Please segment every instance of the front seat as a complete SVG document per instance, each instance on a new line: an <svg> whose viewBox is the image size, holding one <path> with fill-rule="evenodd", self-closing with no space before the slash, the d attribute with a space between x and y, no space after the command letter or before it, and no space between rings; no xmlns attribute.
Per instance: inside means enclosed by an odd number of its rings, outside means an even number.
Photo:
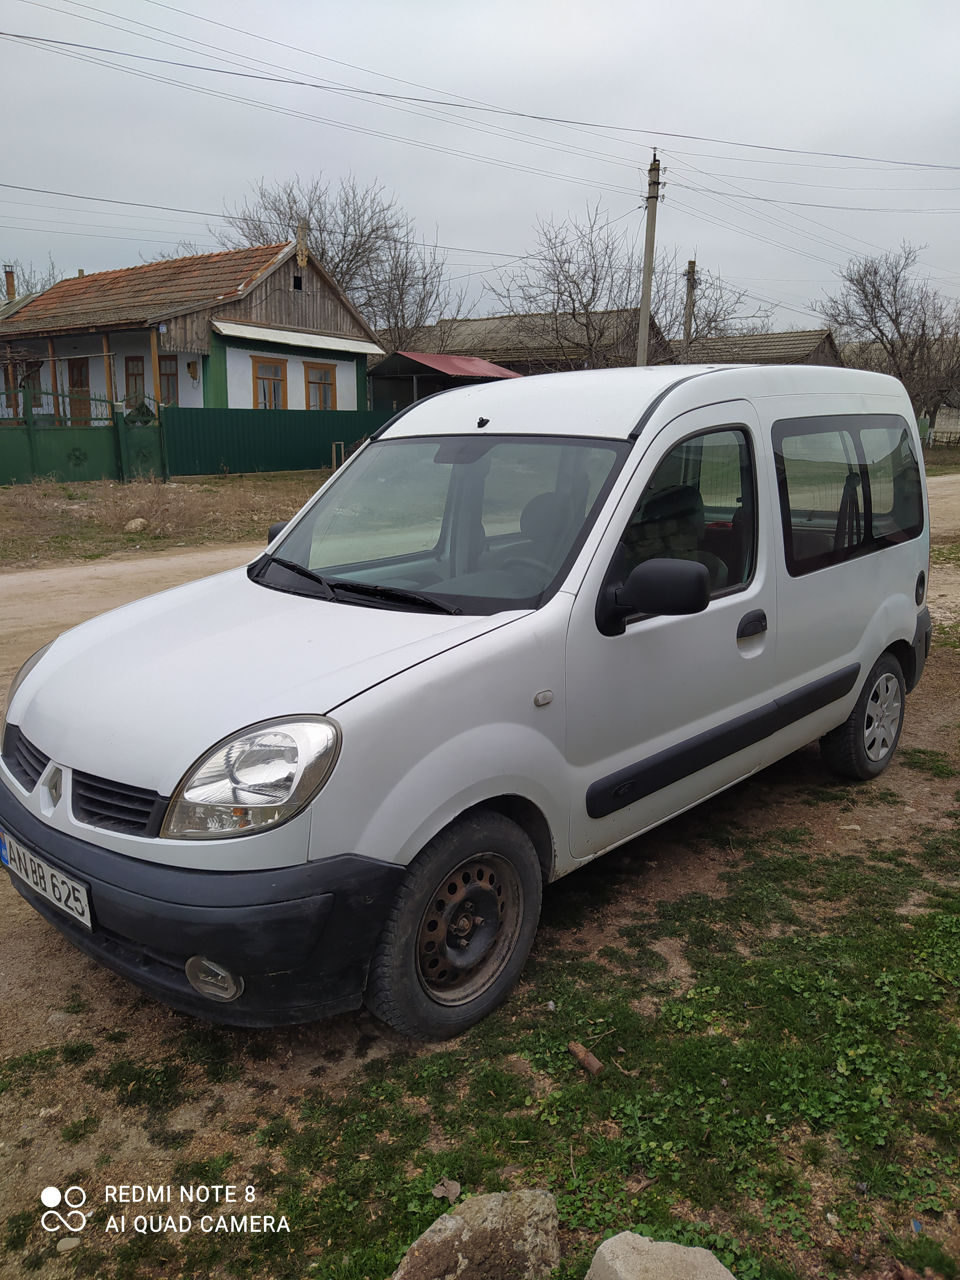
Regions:
<svg viewBox="0 0 960 1280"><path fill-rule="evenodd" d="M687 559L702 563L709 571L712 591L722 590L727 584L728 567L720 558L702 547L706 526L703 504L699 490L691 485L676 485L655 494L644 504L640 517L628 531L631 548L631 566L654 557Z"/></svg>
<svg viewBox="0 0 960 1280"><path fill-rule="evenodd" d="M569 508L559 493L545 492L535 496L526 503L520 515L520 532L527 544L515 548L515 554L530 557L553 568L558 562L559 554L564 548L563 536L566 530L569 518Z"/></svg>

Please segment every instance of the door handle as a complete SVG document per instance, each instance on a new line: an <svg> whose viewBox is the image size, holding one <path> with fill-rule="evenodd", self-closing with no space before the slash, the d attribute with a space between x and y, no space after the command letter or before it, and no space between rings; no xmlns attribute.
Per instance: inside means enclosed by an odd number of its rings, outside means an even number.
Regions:
<svg viewBox="0 0 960 1280"><path fill-rule="evenodd" d="M737 634L737 641L762 634L768 630L767 618L764 610L760 609L748 613L742 617L739 623Z"/></svg>

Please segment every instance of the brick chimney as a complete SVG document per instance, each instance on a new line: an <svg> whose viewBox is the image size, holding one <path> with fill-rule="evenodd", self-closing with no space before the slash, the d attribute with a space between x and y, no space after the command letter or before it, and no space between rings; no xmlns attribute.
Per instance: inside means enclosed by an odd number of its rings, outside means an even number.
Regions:
<svg viewBox="0 0 960 1280"><path fill-rule="evenodd" d="M4 270L6 297L7 301L13 301L16 296L16 290L14 268L12 264L4 264Z"/></svg>

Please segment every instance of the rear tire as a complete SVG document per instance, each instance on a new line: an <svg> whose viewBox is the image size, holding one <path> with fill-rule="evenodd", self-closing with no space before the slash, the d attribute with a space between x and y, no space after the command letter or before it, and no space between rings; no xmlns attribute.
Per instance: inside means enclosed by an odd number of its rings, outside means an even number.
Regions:
<svg viewBox="0 0 960 1280"><path fill-rule="evenodd" d="M514 822L495 812L480 812L460 820L433 838L414 860L394 902L371 965L365 997L366 1007L379 1019L401 1032L424 1040L455 1037L499 1006L516 983L533 943L540 914L542 879L538 858L530 838Z"/></svg>
<svg viewBox="0 0 960 1280"><path fill-rule="evenodd" d="M894 656L885 652L870 671L853 711L845 722L820 740L821 755L828 767L843 777L865 780L878 776L888 765L898 743L902 727L905 696L905 684L901 666Z"/></svg>

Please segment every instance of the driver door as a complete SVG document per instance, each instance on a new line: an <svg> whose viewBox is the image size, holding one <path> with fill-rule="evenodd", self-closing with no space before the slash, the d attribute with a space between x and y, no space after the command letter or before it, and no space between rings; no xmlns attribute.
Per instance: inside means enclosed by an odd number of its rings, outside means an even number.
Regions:
<svg viewBox="0 0 960 1280"><path fill-rule="evenodd" d="M590 857L679 812L759 767L774 674L776 608L773 513L768 485L757 480L766 473L767 460L753 407L744 401L686 413L662 429L649 446L581 588L571 616L567 649L567 758L572 770L571 847L576 858ZM597 597L624 578L641 559L690 558L708 566L711 580L711 598L704 612L682 616L640 616L627 619L621 635L602 635L597 618Z"/></svg>

